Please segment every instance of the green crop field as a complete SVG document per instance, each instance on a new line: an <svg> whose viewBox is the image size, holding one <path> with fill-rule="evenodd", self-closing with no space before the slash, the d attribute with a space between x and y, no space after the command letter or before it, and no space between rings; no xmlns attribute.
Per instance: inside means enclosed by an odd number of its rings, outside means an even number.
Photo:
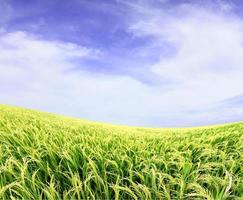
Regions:
<svg viewBox="0 0 243 200"><path fill-rule="evenodd" d="M225 199L243 199L243 122L217 126L179 129L159 129L119 126L92 122L9 106L0 105L0 199L214 199L218 200Z"/></svg>

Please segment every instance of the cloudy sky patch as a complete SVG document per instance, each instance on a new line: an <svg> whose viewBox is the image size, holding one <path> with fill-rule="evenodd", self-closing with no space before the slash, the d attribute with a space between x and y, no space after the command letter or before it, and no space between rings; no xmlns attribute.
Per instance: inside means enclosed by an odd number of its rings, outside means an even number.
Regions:
<svg viewBox="0 0 243 200"><path fill-rule="evenodd" d="M236 1L207 1L203 4L192 1L169 0L165 1L149 1L143 0L135 1L89 1L75 0L62 2L56 1L35 1L31 2L8 0L0 0L0 103L22 106L82 118L119 124L160 127L205 125L243 120L243 104L242 100L243 88L243 20L239 12L241 4Z"/></svg>

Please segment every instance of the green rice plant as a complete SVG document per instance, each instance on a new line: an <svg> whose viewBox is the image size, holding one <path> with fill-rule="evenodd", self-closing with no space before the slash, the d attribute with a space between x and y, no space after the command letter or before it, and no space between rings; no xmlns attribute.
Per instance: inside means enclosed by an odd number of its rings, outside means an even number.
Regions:
<svg viewBox="0 0 243 200"><path fill-rule="evenodd" d="M160 128L149 128L118 126L103 123L99 123L76 119L35 111L10 106L0 105L0 199L139 199L215 199L219 200L234 199L243 199L243 122L214 126L176 129Z"/></svg>

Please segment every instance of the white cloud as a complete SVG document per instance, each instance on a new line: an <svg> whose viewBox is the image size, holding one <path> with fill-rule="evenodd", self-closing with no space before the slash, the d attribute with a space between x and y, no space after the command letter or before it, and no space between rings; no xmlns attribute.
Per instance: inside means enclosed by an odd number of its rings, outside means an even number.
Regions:
<svg viewBox="0 0 243 200"><path fill-rule="evenodd" d="M89 119L129 125L160 126L185 126L198 124L215 123L239 119L243 116L241 108L219 108L217 102L243 93L243 58L242 33L243 21L237 17L229 14L230 9L221 8L217 13L205 8L188 5L179 6L173 9L153 8L148 5L137 4L131 8L134 21L130 21L130 29L136 37L144 36L153 38L156 45L161 45L161 50L166 42L169 46L175 47L176 52L166 58L162 52L153 52L160 57L159 61L148 68L154 73L164 79L168 80L168 88L160 83L156 85L148 85L128 76L122 75L112 75L93 73L81 70L83 66L72 60L91 58L96 59L102 59L102 53L95 49L80 46L75 44L56 41L48 41L25 32L0 33L0 103L17 105Z"/></svg>
<svg viewBox="0 0 243 200"><path fill-rule="evenodd" d="M177 83L175 90L168 92L182 101L186 101L192 106L196 105L211 104L224 99L243 93L242 83L243 85L243 45L243 20L229 12L230 9L225 9L227 5L221 2L219 9L215 11L207 7L205 8L193 5L186 4L176 7L163 9L159 8L146 7L141 5L132 7L135 13L135 19L131 25L130 30L137 36L149 36L154 38L157 45L167 43L176 48L176 52L169 57L165 57L161 56L159 61L152 66L151 70L163 78L168 79ZM161 53L157 52L158 56Z"/></svg>
<svg viewBox="0 0 243 200"><path fill-rule="evenodd" d="M149 107L140 110L145 104L147 99L153 96L152 90L143 84L126 76L114 76L93 74L79 70L73 70L77 65L72 62L72 58L78 59L89 58L95 58L97 53L100 57L99 51L78 46L74 44L68 44L61 42L52 42L43 40L23 32L7 33L2 35L0 41L0 99L2 103L18 105L59 113L97 120L111 121L121 123L138 123L139 115L148 113Z"/></svg>

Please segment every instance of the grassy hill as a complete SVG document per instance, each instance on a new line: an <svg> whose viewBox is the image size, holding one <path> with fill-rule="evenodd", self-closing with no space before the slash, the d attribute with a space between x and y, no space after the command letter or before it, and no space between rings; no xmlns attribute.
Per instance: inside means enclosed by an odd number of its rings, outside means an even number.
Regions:
<svg viewBox="0 0 243 200"><path fill-rule="evenodd" d="M74 119L56 115L14 107L0 105L0 199L20 198L29 199L219 199L242 199L243 195L243 123L238 123L209 127L177 129L154 129L133 127L117 126Z"/></svg>

